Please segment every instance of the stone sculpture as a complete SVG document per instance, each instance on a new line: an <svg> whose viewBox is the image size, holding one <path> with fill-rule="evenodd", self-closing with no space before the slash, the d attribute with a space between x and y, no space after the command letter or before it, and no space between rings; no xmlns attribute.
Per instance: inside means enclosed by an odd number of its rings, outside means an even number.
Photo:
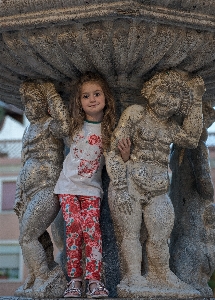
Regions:
<svg viewBox="0 0 215 300"><path fill-rule="evenodd" d="M69 135L69 114L59 95L57 94L53 84L49 82L43 82L39 80L31 82L24 82L21 86L20 90L23 104L25 108L25 113L30 123L25 132L23 137L22 160L23 166L21 169L17 182L15 205L14 209L19 219L20 233L19 241L22 249L24 261L29 273L24 285L17 290L15 295L19 296L38 297L61 297L66 285L66 281L62 269L54 261L52 250L52 245L49 234L46 230L55 218L58 213L60 208L57 196L53 194L54 187L62 167L64 156L64 144L60 138Z"/></svg>
<svg viewBox="0 0 215 300"><path fill-rule="evenodd" d="M169 268L169 252L168 243L174 222L174 213L173 206L168 195L169 182L168 173L168 164L170 144L174 143L184 148L196 148L202 131L202 96L204 92L204 81L199 77L191 77L188 73L175 70L171 70L158 73L145 83L141 94L148 100L142 105L132 105L125 110L113 135L111 145L111 149L106 158L107 170L111 180L109 188L109 203L117 235L120 251L122 271L122 279L118 287L118 297L144 297L158 296L191 297L200 296L199 292L179 279ZM132 143L130 159L124 163L117 148L118 140L129 137ZM146 240L147 260L144 264L145 275L141 276L142 249L140 241L141 224L143 224Z"/></svg>
<svg viewBox="0 0 215 300"><path fill-rule="evenodd" d="M30 78L41 78L59 83L58 87L65 100L69 93L65 88L82 73L90 70L99 72L108 79L109 84L114 92L117 103L117 111L120 116L123 109L132 104L141 104L140 90L143 82L151 78L155 71L160 71L176 67L199 75L203 77L207 91L204 95L203 101L215 105L214 97L215 91L214 55L215 51L215 25L214 21L215 7L215 0L188 1L184 0L165 1L153 0L124 0L120 1L108 0L87 1L83 0L76 1L66 0L62 1L54 0L5 0L0 2L0 100L23 109L20 99L19 88L21 81ZM115 242L107 202L107 189L106 188L102 204L105 217L102 218L104 242L105 275L108 289L113 289L115 294L116 274L118 270L118 262ZM179 170L181 175L177 178L178 186L174 182L174 188L171 192L171 199L177 198L175 208L178 202L177 192L181 187L181 177L186 184L187 173L186 163L182 162L180 168L176 168L176 174ZM186 188L183 192L189 194L193 193L193 186L190 190ZM186 232L182 229L179 233L182 237ZM187 155L182 155L180 150L180 160ZM192 200L195 205L195 192ZM182 218L178 210L178 219ZM173 162L171 163L177 165L179 161ZM200 194L199 202L203 201ZM105 180L108 186L108 180L106 176ZM191 181L193 175L189 174ZM202 278L200 273L197 278Z"/></svg>
<svg viewBox="0 0 215 300"><path fill-rule="evenodd" d="M172 171L171 191L170 195L176 215L175 222L171 237L171 242L170 251L171 255L170 264L172 269L179 278L193 286L200 291L202 296L207 297L212 297L212 291L207 284L212 273L215 269L215 263L214 259L215 255L215 216L214 189L210 174L210 168L208 156L208 150L206 145L207 135L207 128L215 121L215 111L207 102L203 102L203 130L197 148L193 149L182 149L181 147L174 145L171 155L170 164ZM213 287L212 278L209 286ZM180 184L180 188L176 187Z"/></svg>

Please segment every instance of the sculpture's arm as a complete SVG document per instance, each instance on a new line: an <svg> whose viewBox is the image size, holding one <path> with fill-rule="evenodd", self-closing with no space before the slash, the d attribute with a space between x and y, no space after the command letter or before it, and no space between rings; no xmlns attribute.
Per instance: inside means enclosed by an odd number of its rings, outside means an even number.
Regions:
<svg viewBox="0 0 215 300"><path fill-rule="evenodd" d="M13 208L14 211L18 218L20 219L23 210L22 209L24 205L23 194L21 186L21 184L19 176L18 177L16 183L15 201Z"/></svg>
<svg viewBox="0 0 215 300"><path fill-rule="evenodd" d="M215 121L215 109L214 109L212 104L207 102L203 102L203 108L202 106L203 114L203 121L205 129L208 129Z"/></svg>
<svg viewBox="0 0 215 300"><path fill-rule="evenodd" d="M186 148L196 148L198 145L199 140L201 135L203 126L202 105L203 85L199 85L199 86L193 88L193 95L194 99L193 103L188 112L187 116L185 116L182 126L179 126L177 123L173 124L172 129L172 134L173 142L179 146Z"/></svg>
<svg viewBox="0 0 215 300"><path fill-rule="evenodd" d="M22 167L24 166L26 159L26 152L28 151L28 147L25 147L26 142L24 141L28 140L28 136L27 138L29 127L30 125L26 127L22 138L22 146L21 157L21 161Z"/></svg>
<svg viewBox="0 0 215 300"><path fill-rule="evenodd" d="M49 112L52 118L52 120L50 123L50 129L54 136L58 138L62 138L69 135L70 131L70 119L68 110L59 94L57 92L53 83L48 82L40 84L43 93L47 99L49 110Z"/></svg>
<svg viewBox="0 0 215 300"><path fill-rule="evenodd" d="M130 138L131 142L132 141L133 131L133 120L135 115L135 111L140 107L136 105L131 105L133 106L128 107L123 113L115 130L114 131L112 136L111 141L110 151L106 153L106 168L113 185L117 186L117 188L122 188L127 186L126 169L126 164L123 160L119 151L118 146L119 141L123 139L124 138Z"/></svg>
<svg viewBox="0 0 215 300"><path fill-rule="evenodd" d="M113 134L111 140L111 144L110 151L106 155L106 168L111 180L109 188L109 201L112 201L114 206L118 207L118 210L126 214L130 214L132 210L132 206L133 200L129 194L127 182L127 163L123 161L118 145L119 141L126 138L129 138L132 144L132 139L135 126L135 118L140 116L139 113L142 109L142 107L138 105L132 105L125 110L122 115L119 121L118 125Z"/></svg>

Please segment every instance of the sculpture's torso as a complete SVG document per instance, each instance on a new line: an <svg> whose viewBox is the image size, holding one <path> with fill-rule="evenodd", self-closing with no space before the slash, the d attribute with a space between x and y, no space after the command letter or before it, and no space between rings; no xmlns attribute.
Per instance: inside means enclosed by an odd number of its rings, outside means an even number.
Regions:
<svg viewBox="0 0 215 300"><path fill-rule="evenodd" d="M150 114L147 108L141 108L140 106L142 116L141 120L135 124L134 129L135 127L132 138L133 148L131 156L131 160L135 162L139 161L140 162L154 162L157 164L162 165L166 168L168 164L168 161L170 149L170 145L172 141L170 130L170 126L171 122L170 121L165 123L161 121L158 124L158 118L153 122Z"/></svg>
<svg viewBox="0 0 215 300"><path fill-rule="evenodd" d="M42 188L49 187L53 187L58 179L64 157L63 154L63 141L55 138L49 129L49 121L44 124L31 124L27 129L23 137L23 148L22 153L23 167L20 173L20 180L22 183L22 187L25 192L29 195ZM38 182L38 177L40 179Z"/></svg>

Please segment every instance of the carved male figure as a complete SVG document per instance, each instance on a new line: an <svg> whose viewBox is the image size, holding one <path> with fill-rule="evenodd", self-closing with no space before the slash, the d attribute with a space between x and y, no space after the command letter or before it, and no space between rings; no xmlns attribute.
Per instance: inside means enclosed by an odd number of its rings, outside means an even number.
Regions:
<svg viewBox="0 0 215 300"><path fill-rule="evenodd" d="M207 128L210 127L215 120L215 111L210 103L204 100L202 109L203 115L203 130L197 148L193 149L182 149L177 146L172 147L170 165L172 172L171 188L170 195L175 211L175 221L173 230L171 234L170 254L171 253L170 265L175 274L179 276L184 281L190 284L200 291L201 295L205 297L212 297L212 287L210 277L215 268L215 213L214 190L210 172L209 153L206 141L208 137ZM181 151L184 151L183 161L178 159L181 155ZM180 189L175 189L175 186L180 186Z"/></svg>
<svg viewBox="0 0 215 300"><path fill-rule="evenodd" d="M29 274L22 288L24 290L29 289L38 292L49 277L51 259L44 248L45 248L43 235L45 234L49 240L46 230L55 218L59 210L59 202L57 196L53 194L54 187L62 167L64 157L63 153L64 145L60 138L69 135L69 115L65 106L59 95L57 94L53 84L47 82L36 81L32 82L24 82L20 89L23 104L25 108L25 113L30 123L25 132L23 137L22 160L23 166L17 181L16 200L14 209L19 219L20 229L20 235L19 240L22 250L24 261L28 269Z"/></svg>
<svg viewBox="0 0 215 300"><path fill-rule="evenodd" d="M106 158L107 170L111 180L109 188L109 203L116 229L120 233L121 239L120 251L124 262L124 273L119 288L137 286L141 287L156 288L161 291L170 289L180 291L186 295L198 294L199 293L178 279L169 269L169 256L168 241L174 224L174 210L168 194L169 181L168 174L168 164L170 144L174 143L186 148L195 148L198 144L202 129L202 96L204 92L204 83L200 77L191 78L187 73L172 70L157 74L150 80L143 85L142 94L148 101L142 105L133 105L127 108L122 115L112 138L111 149ZM147 271L144 278L141 273L142 250L140 240L140 234L142 219L144 219L147 235L146 249L147 253ZM119 151L123 146L118 141L129 138L131 145L131 155L126 163ZM176 122L176 116L180 116L181 122ZM124 143L124 148L128 147L129 143Z"/></svg>

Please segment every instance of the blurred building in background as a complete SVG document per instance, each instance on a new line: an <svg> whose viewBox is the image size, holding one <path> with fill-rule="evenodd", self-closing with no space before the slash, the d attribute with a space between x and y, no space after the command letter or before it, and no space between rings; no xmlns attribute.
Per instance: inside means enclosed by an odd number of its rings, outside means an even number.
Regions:
<svg viewBox="0 0 215 300"><path fill-rule="evenodd" d="M21 159L22 137L26 126L24 117L22 111L21 111L10 105L5 105L0 102L0 181L0 295L2 296L13 295L14 291L21 285L25 276L24 271L24 267L21 250L18 242L19 232L19 228L18 219L13 210L15 195L16 181L21 165Z"/></svg>
<svg viewBox="0 0 215 300"><path fill-rule="evenodd" d="M208 130L209 136L208 134L207 145L209 150L210 158L211 174L212 179L215 189L215 122Z"/></svg>

